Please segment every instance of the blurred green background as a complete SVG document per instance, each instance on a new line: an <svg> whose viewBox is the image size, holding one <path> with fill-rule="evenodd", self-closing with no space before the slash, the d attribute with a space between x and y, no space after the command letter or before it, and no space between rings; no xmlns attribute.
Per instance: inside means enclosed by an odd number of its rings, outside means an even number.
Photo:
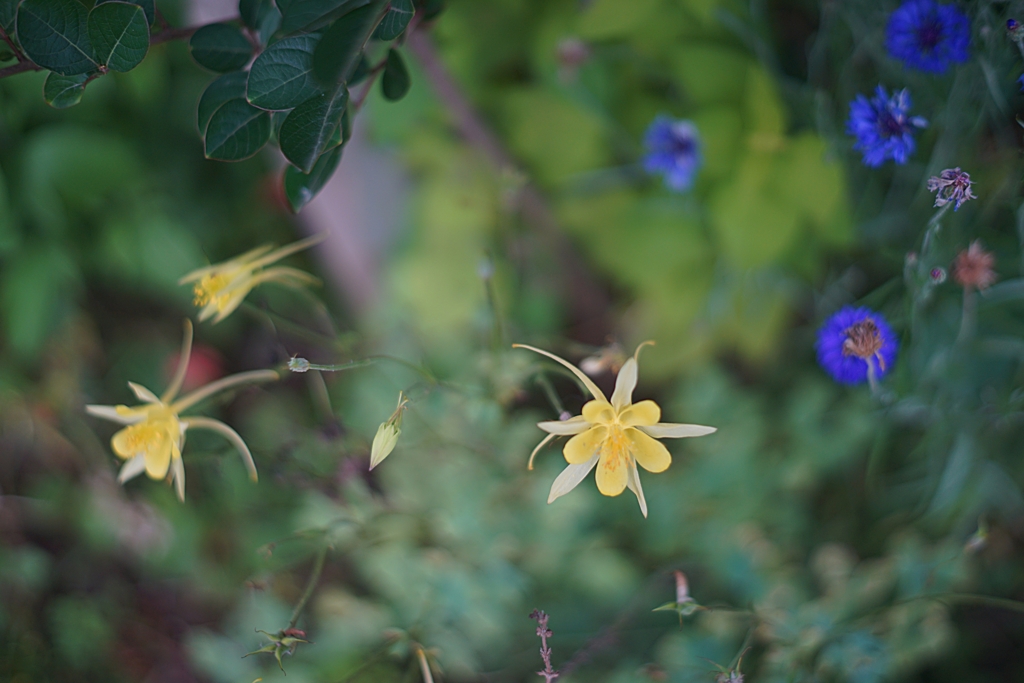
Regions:
<svg viewBox="0 0 1024 683"><path fill-rule="evenodd" d="M466 133L458 108L437 94L436 76L406 48L413 89L397 104L371 92L338 175L346 183L379 172L397 181L322 199L297 219L288 213L280 188L280 159L269 153L233 165L206 160L195 127L195 104L211 78L178 42L155 45L139 68L92 81L79 106L58 112L42 101L42 73L0 79L0 679L15 681L416 681L421 675L415 644L426 648L438 681L534 681L541 666L531 609L549 613L554 666L571 669L559 681L708 681L739 662L748 681L1011 681L1024 676L1024 468L1021 463L1024 306L1018 77L1024 66L1002 26L1024 3L972 2L972 60L944 77L908 73L882 50L885 20L897 3L795 0L451 0L432 25L421 27L445 68L518 168L499 168ZM182 505L168 486L141 477L120 488L109 440L114 427L84 415L84 403L132 403L126 380L161 391L170 379L184 318L196 314L182 274L271 241L280 245L319 230L331 234L325 245L289 261L326 281L312 294L266 285L224 323L197 325L195 379L278 365L295 354L326 365L373 358L371 365L339 373L309 373L218 397L202 411L234 425L254 451L261 482L251 485L233 449L219 438L190 433L184 456L189 485ZM603 498L590 479L549 507L546 493L563 464L557 446L543 450L532 473L525 460L543 435L534 423L559 417L551 392L575 415L587 398L569 377L511 342L531 343L577 361L607 349L629 352L647 338L636 397L658 400L665 420L718 426L714 436L668 444L675 461L665 474L642 474L651 515L645 521L631 495ZM900 358L881 395L834 384L814 361L815 331L827 315L849 302L884 312L901 337ZM916 111L932 121L909 164L866 170L843 132L850 98L881 83L913 90ZM673 194L641 170L643 132L658 113L693 120L702 136L705 160L692 193ZM980 300L976 334L958 344L963 290L930 276L978 237L995 253L1001 282ZM947 215L928 250L921 243L932 210L924 179L954 165L971 172L979 199ZM270 654L244 657L285 625L324 546L325 566L299 624L312 642L284 658L287 680ZM370 441L403 390L412 398L395 453L368 473ZM709 608L686 618L652 609L674 598L673 570L687 572L692 597ZM540 196L553 221L538 221L525 203ZM185 8L158 1L171 23L184 24ZM373 296L353 290L356 270ZM613 373L595 377L609 391Z"/></svg>

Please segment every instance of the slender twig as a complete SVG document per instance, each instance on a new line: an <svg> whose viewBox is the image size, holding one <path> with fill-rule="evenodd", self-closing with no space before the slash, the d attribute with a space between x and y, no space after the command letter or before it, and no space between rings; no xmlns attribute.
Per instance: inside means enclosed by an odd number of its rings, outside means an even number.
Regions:
<svg viewBox="0 0 1024 683"><path fill-rule="evenodd" d="M387 60L386 56L372 67L366 78L365 84L356 97L352 100L352 104L354 111L359 111L367 98L374 85L379 74L385 68Z"/></svg>
<svg viewBox="0 0 1024 683"><path fill-rule="evenodd" d="M0 79L4 78L28 71L38 71L43 70L42 68L30 61L22 61L14 65L0 69Z"/></svg>
<svg viewBox="0 0 1024 683"><path fill-rule="evenodd" d="M315 560L313 569L308 579L306 587L302 596L294 609L289 622L285 630L291 629L295 627L308 601L312 595L319 581L325 561L326 555L328 550L328 546L325 542L318 552Z"/></svg>
<svg viewBox="0 0 1024 683"><path fill-rule="evenodd" d="M0 37L10 48L20 63L26 60L22 52L10 38L6 31L0 26Z"/></svg>
<svg viewBox="0 0 1024 683"><path fill-rule="evenodd" d="M537 672L537 675L545 678L545 683L551 683L560 676L559 672L553 669L551 663L551 649L547 643L547 639L553 635L552 631L548 627L548 621L549 617L543 610L535 610L528 616L538 622L536 633L541 639L540 653L544 664L544 670Z"/></svg>
<svg viewBox="0 0 1024 683"><path fill-rule="evenodd" d="M165 28L153 34L150 40L150 46L171 41L189 39L201 26L193 26L179 29ZM0 69L0 79L29 71L41 71L45 68L37 65L22 55L19 51L15 51L20 63ZM3 39L11 46L11 40L3 33ZM100 73L92 76L89 80L104 74Z"/></svg>

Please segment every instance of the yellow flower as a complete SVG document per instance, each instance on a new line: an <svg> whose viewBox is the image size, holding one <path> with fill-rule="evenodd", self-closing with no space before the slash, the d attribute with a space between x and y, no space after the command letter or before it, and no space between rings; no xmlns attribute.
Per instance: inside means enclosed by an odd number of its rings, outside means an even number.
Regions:
<svg viewBox="0 0 1024 683"><path fill-rule="evenodd" d="M637 496L643 515L647 517L647 507L637 470L637 464L650 472L657 473L666 470L671 462L671 454L657 439L703 436L715 432L717 428L698 425L659 422L662 410L654 401L648 400L632 403L632 394L638 379L638 357L641 347L654 342L646 342L638 347L634 355L623 364L617 376L613 394L609 400L587 375L564 359L542 350L526 345L512 345L533 351L557 361L575 374L595 398L583 405L582 414L563 421L543 421L537 425L549 434L532 452L528 466L532 470L533 460L538 451L556 436L571 436L562 452L569 465L554 481L549 494L548 503L571 491L597 466L596 483L600 492L607 496L618 496L627 486Z"/></svg>
<svg viewBox="0 0 1024 683"><path fill-rule="evenodd" d="M182 417L180 413L216 393L241 384L279 379L278 374L271 370L244 372L219 379L175 400L176 395L181 388L188 367L192 340L192 324L186 320L184 339L178 367L170 385L162 397L157 397L151 390L132 382L127 383L136 397L145 404L137 407L93 405L86 405L86 411L94 416L127 425L112 436L111 447L115 454L126 461L119 474L118 481L122 484L145 471L151 479L161 479L170 476L180 500L184 500L185 475L181 455L187 429L191 428L208 429L222 434L238 449L253 481L257 480L256 469L250 451L238 433L223 422L205 417Z"/></svg>
<svg viewBox="0 0 1024 683"><path fill-rule="evenodd" d="M254 287L265 282L274 281L287 286L296 287L320 283L318 279L300 270L286 266L264 267L289 255L312 246L323 240L325 235L318 235L291 244L273 251L271 245L264 245L227 261L192 271L179 280L179 284L194 282L194 305L202 307L198 320L204 321L215 315L214 323L220 322L234 311Z"/></svg>

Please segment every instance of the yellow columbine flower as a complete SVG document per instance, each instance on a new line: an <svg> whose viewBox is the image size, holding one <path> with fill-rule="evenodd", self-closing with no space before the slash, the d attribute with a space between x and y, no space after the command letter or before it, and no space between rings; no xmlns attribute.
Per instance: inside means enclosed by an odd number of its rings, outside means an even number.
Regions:
<svg viewBox="0 0 1024 683"><path fill-rule="evenodd" d="M583 406L581 415L562 421L546 421L538 423L539 428L549 433L531 454L528 466L532 470L534 457L541 448L556 436L571 436L562 452L569 465L554 481L549 494L548 503L571 491L597 466L596 483L600 492L607 496L618 496L627 486L637 496L643 515L647 517L647 507L637 470L637 464L650 472L657 473L666 470L671 462L671 456L666 447L655 439L703 436L715 432L717 428L698 425L659 422L662 410L654 401L648 400L632 403L632 394L638 379L638 357L641 347L654 342L645 342L637 348L635 354L621 366L610 401L586 374L564 359L534 347L516 344L512 346L530 350L557 361L575 374L595 398Z"/></svg>
<svg viewBox="0 0 1024 683"><path fill-rule="evenodd" d="M214 323L220 322L235 310L254 287L265 282L274 281L287 286L297 287L319 283L318 279L300 270L286 266L264 267L294 253L314 245L323 240L326 235L317 235L271 251L273 245L264 245L227 261L192 271L179 280L179 285L194 281L194 305L202 307L198 320L203 321L215 315Z"/></svg>
<svg viewBox="0 0 1024 683"><path fill-rule="evenodd" d="M180 413L216 393L241 384L279 379L278 374L271 370L244 372L219 379L175 400L184 380L189 362L192 339L192 324L186 320L184 339L178 367L170 385L162 397L158 397L147 388L132 382L127 383L133 392L145 405L135 407L94 405L86 405L87 413L128 426L115 433L111 440L111 447L115 454L126 461L118 476L118 481L122 484L145 471L151 479L161 479L170 476L180 500L184 500L185 475L181 455L186 431L191 428L208 429L222 434L238 449L253 481L258 479L251 453L239 434L223 422L205 417L181 417Z"/></svg>

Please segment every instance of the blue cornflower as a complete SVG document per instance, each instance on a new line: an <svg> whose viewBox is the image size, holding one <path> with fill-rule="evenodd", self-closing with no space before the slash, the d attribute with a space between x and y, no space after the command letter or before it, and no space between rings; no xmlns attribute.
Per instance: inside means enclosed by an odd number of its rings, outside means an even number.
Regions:
<svg viewBox="0 0 1024 683"><path fill-rule="evenodd" d="M933 73L945 73L951 64L965 62L969 59L970 31L970 21L955 5L939 5L932 0L908 0L892 13L888 22L886 46L893 57L903 61L906 66Z"/></svg>
<svg viewBox="0 0 1024 683"><path fill-rule="evenodd" d="M884 87L879 85L876 90L876 95L869 100L859 93L850 105L850 116L847 122L847 132L856 138L855 149L863 152L863 164L872 167L878 167L887 159L892 159L899 164L905 164L915 147L913 133L916 128L925 128L928 122L921 117L908 117L911 101L909 93L905 88L889 97Z"/></svg>
<svg viewBox="0 0 1024 683"><path fill-rule="evenodd" d="M1022 74L1017 80L1021 87L1021 91L1024 92L1024 74Z"/></svg>
<svg viewBox="0 0 1024 683"><path fill-rule="evenodd" d="M881 315L868 309L846 306L829 318L818 332L817 355L819 364L839 383L851 385L861 383L868 379L869 364L876 379L881 379L892 367L896 358L898 342L895 334Z"/></svg>
<svg viewBox="0 0 1024 683"><path fill-rule="evenodd" d="M670 189L677 192L683 192L690 189L693 184L696 174L702 162L700 137L693 122L682 120L675 120L663 115L655 118L646 131L644 143L648 151L643 160L645 170L652 174L664 174L665 185Z"/></svg>

